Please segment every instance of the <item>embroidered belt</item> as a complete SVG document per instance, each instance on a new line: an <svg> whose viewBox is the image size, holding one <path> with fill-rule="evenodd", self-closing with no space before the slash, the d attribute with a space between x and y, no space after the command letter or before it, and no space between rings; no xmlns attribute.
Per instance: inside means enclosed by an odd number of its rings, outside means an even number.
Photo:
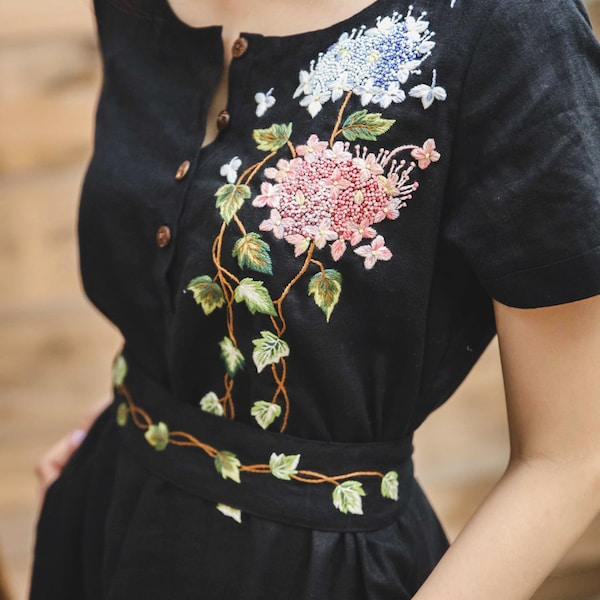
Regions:
<svg viewBox="0 0 600 600"><path fill-rule="evenodd" d="M244 423L206 413L199 408L178 401L171 392L149 377L127 357L127 363L122 356L117 359L121 363L115 379L115 408L124 446L152 473L189 493L215 503L221 512L238 520L246 513L275 521L326 531L364 531L378 529L392 523L404 508L413 485L412 442L410 438L395 442L347 443L314 441L261 430Z"/></svg>

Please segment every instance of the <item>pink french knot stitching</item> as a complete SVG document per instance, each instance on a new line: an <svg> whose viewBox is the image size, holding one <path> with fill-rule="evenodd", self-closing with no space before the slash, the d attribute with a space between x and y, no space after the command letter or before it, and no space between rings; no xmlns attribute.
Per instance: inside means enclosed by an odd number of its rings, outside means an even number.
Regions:
<svg viewBox="0 0 600 600"><path fill-rule="evenodd" d="M275 166L264 169L265 177L271 181L262 182L261 193L252 201L255 208L270 207L270 217L260 224L260 231L270 231L276 238L284 239L294 247L295 256L299 256L307 251L312 241L319 250L329 244L333 261L339 261L349 246L355 247L355 253L364 258L365 269L372 269L378 261L389 261L393 255L385 245L385 241L373 226L387 220L395 220L420 185L410 179L415 168L425 169L441 158L433 139L429 139L420 147L413 145L402 146L391 151L381 149L378 154L370 153L367 148L357 145L350 152L350 143L338 141L330 148L315 135L311 135L306 143L295 148L296 157L290 160L280 159ZM409 151L414 161L396 158L399 153ZM357 247L365 239L368 244Z"/></svg>

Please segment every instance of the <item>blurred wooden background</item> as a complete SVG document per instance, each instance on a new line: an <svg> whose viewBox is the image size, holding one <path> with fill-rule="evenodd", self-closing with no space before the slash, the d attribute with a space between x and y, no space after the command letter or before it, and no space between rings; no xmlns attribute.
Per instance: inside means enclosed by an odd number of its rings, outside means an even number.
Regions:
<svg viewBox="0 0 600 600"><path fill-rule="evenodd" d="M33 466L42 452L65 432L76 427L92 405L109 394L110 362L119 345L119 334L91 308L82 295L77 270L75 223L80 183L91 146L93 113L100 79L90 0L1 0L0 5L0 221L3 225L0 246L0 346L2 350L0 365L0 552L14 600L26 598L37 500ZM450 535L454 536L500 475L507 461L508 449L501 378L496 344L492 344L466 383L446 406L433 415L417 436L417 472ZM536 600L600 600L600 522L599 518L564 560L537 596ZM590 2L589 9L600 32L600 2Z"/></svg>

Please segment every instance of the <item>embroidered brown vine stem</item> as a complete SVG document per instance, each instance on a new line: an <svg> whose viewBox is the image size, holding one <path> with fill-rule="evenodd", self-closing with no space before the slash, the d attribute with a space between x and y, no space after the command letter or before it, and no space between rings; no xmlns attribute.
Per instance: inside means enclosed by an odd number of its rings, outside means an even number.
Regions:
<svg viewBox="0 0 600 600"><path fill-rule="evenodd" d="M287 142L288 147L290 150L292 157L292 159L296 158L297 155L295 147L293 145L289 139Z"/></svg>
<svg viewBox="0 0 600 600"><path fill-rule="evenodd" d="M377 477L382 479L385 477L383 473L375 471L360 471L339 475L331 476L311 470L299 470L295 473L290 474L290 478L301 483L314 484L329 483L337 487L341 481L359 477ZM200 449L206 454L213 459L220 454L219 450L199 440L194 436L184 431L174 431L168 433L168 444L180 447L195 447ZM154 424L151 418L146 411L136 405L128 389L124 384L116 389L126 400L133 422L137 428L146 431ZM270 464L260 464L246 465L240 464L238 471L257 474L272 474Z"/></svg>
<svg viewBox="0 0 600 600"><path fill-rule="evenodd" d="M325 275L325 268L322 262L319 261L315 259L311 259L311 263L314 264L319 267L320 270L323 275Z"/></svg>
<svg viewBox="0 0 600 600"><path fill-rule="evenodd" d="M218 399L223 405L224 410L226 415L231 419L235 419L235 407L233 401L232 395L232 391L234 386L234 381L227 372L224 377L225 397ZM229 412L227 415L227 410Z"/></svg>
<svg viewBox="0 0 600 600"><path fill-rule="evenodd" d="M342 130L339 128L346 108L354 92L350 91L347 94L339 112L337 120L330 139L330 147L333 147L335 139L339 134Z"/></svg>
<svg viewBox="0 0 600 600"><path fill-rule="evenodd" d="M287 362L285 358L281 358L280 363L282 367L282 372L280 377L275 364L272 365L271 368L274 380L277 384L277 388L272 399L272 403L275 404L279 396L282 395L284 399L284 417L280 428L280 432L283 433L287 427L290 413L290 401L285 384L287 377Z"/></svg>
<svg viewBox="0 0 600 600"><path fill-rule="evenodd" d="M290 282L284 289L280 297L273 304L281 304L287 296L293 287L306 272L309 266L313 256L314 252L315 246L314 242L311 242L310 246L309 246L306 259L302 267L298 273ZM285 332L285 324L283 329Z"/></svg>
<svg viewBox="0 0 600 600"><path fill-rule="evenodd" d="M277 154L277 151L273 151L268 154L265 158L254 166L250 168L251 172L247 177L245 184L248 185L261 168L272 158ZM243 175L240 179L240 182L243 178ZM246 175L246 172L243 174Z"/></svg>
<svg viewBox="0 0 600 600"><path fill-rule="evenodd" d="M242 235L245 236L247 235L247 232L243 224L237 215L236 213L233 218L235 222L238 226Z"/></svg>

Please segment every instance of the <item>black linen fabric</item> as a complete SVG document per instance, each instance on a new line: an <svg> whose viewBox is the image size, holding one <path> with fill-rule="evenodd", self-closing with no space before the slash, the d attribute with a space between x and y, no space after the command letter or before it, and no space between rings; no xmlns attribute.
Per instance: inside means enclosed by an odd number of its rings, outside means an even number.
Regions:
<svg viewBox="0 0 600 600"><path fill-rule="evenodd" d="M495 333L491 298L515 307L531 308L579 300L600 293L600 52L579 0L424 0L417 2L378 0L349 19L317 31L278 37L245 32L229 74L228 121L216 140L203 148L207 114L224 63L220 27L192 28L177 18L166 0L147 0L142 15L128 13L107 0L95 0L104 77L98 108L94 153L83 185L79 225L82 279L89 298L123 333L128 374L117 385L116 402L103 414L47 496L38 527L31 599L311 599L403 600L411 598L448 547L444 533L414 477L379 499L393 515L375 528L361 527L387 466L356 470L365 448L409 445L414 430L455 391ZM283 467L311 512L331 516L331 526L300 525L284 494L269 493L265 511L245 497L251 485L256 498L274 470L267 452L260 467L243 459L252 454L249 442L263 432L275 455L310 443L323 448L323 464L304 465L301 451ZM220 445L174 448L177 435L159 428L158 401L169 415L178 411L194 420L234 420L239 436L234 451L241 465L211 466ZM164 465L174 453L189 452L178 467L206 478L189 486L166 474ZM228 486L228 517L204 488ZM357 447L340 462L340 443ZM399 460L396 472L410 473L410 464ZM319 493L300 490L307 479ZM285 477L263 488L288 485Z"/></svg>

